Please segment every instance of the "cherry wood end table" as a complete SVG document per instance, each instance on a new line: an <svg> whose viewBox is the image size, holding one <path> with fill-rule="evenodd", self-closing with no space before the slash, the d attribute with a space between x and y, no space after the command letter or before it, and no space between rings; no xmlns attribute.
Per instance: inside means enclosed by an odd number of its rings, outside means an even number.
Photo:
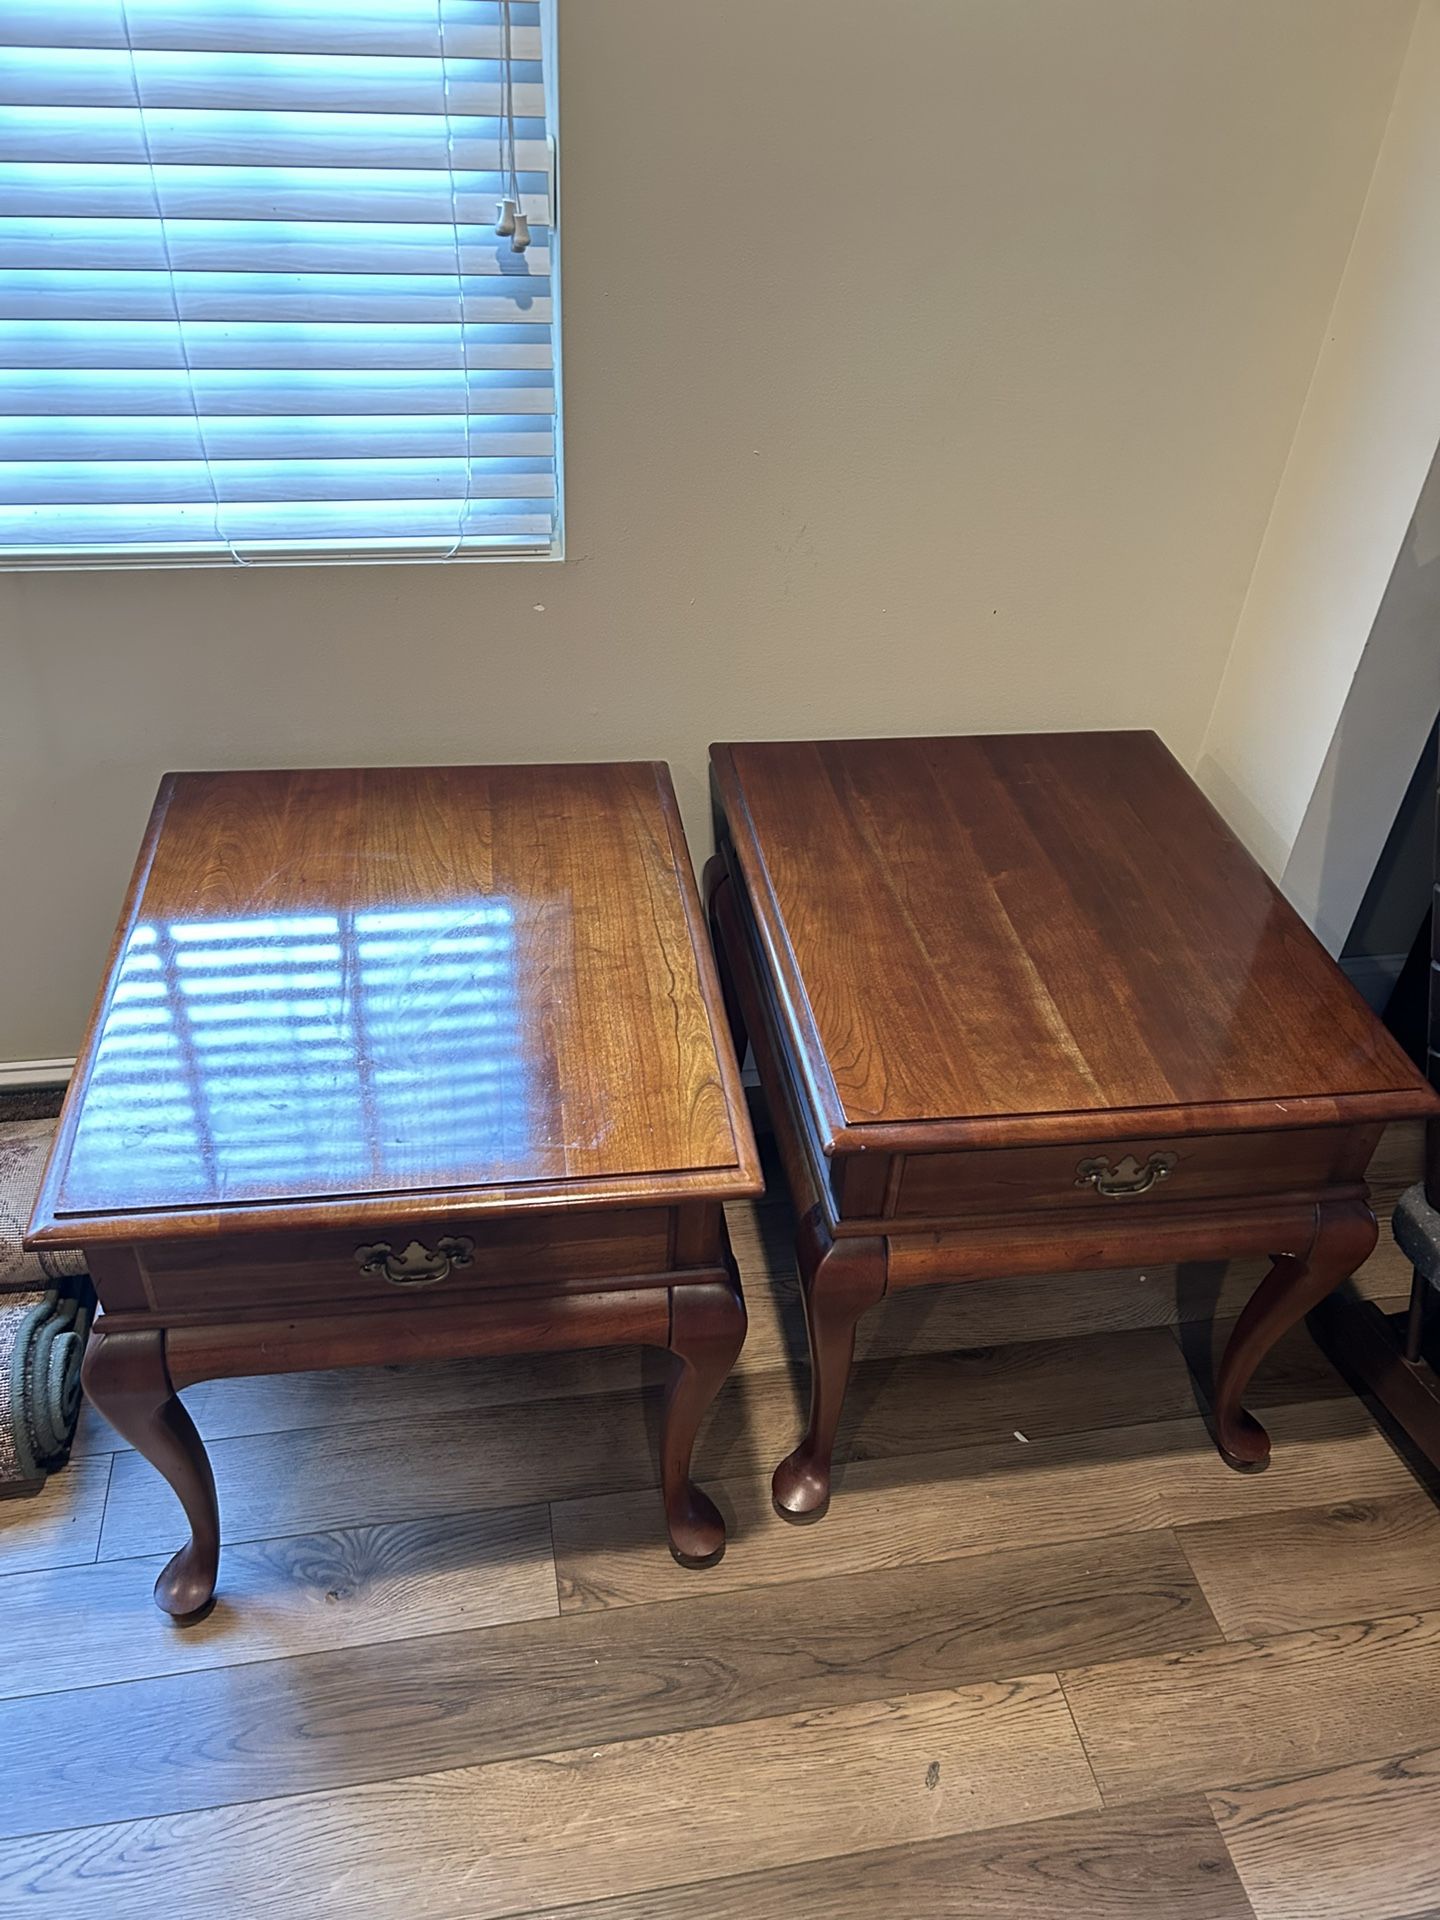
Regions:
<svg viewBox="0 0 1440 1920"><path fill-rule="evenodd" d="M1365 1261L1377 1238L1363 1175L1386 1122L1437 1112L1440 1101L1153 733L1108 733L728 745L711 749L719 851L708 872L711 916L737 1045L751 1039L800 1222L798 1248L812 1365L809 1426L773 1478L776 1506L793 1519L819 1518L830 1500L832 1452L861 1312L898 1287L1266 1253L1274 1263L1235 1325L1212 1393L1215 1437L1232 1466L1262 1465L1270 1440L1241 1402L1252 1373L1276 1340Z"/></svg>
<svg viewBox="0 0 1440 1920"><path fill-rule="evenodd" d="M721 1202L761 1191L757 1157L667 767L642 764L184 773L163 780L30 1227L29 1246L84 1250L103 1308L84 1362L85 1388L100 1411L172 1484L192 1533L157 1581L157 1604L179 1619L200 1614L213 1599L220 1547L216 1489L204 1446L175 1389L212 1377L636 1342L667 1348L673 1358L661 1430L661 1483L671 1549L685 1565L703 1565L724 1550L723 1521L689 1476L695 1430L744 1340L745 1317Z"/></svg>

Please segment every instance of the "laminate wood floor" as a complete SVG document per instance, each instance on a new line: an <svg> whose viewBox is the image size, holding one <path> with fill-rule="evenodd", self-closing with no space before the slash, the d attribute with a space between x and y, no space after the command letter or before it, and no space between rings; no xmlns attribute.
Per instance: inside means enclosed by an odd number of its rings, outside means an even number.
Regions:
<svg viewBox="0 0 1440 1920"><path fill-rule="evenodd" d="M701 1441L699 1471L732 1523L730 1552L716 1569L687 1574L666 1555L655 1484L655 1411L664 1360L623 1352L213 1383L188 1396L214 1455L226 1538L219 1605L199 1627L176 1631L151 1606L150 1584L179 1535L177 1510L153 1473L88 1412L72 1465L34 1499L0 1502L0 1914L59 1920L316 1915L317 1920L681 1920L1438 1920L1440 1900L1440 1508L1304 1333L1285 1343L1257 1387L1277 1448L1265 1474L1230 1473L1209 1444L1204 1390L1214 1346L1255 1281L1256 1265L1063 1277L910 1293L864 1324L833 1510L821 1526L794 1530L770 1511L767 1473L794 1437L805 1380L787 1210L774 1199L730 1212L753 1322L750 1343ZM1415 1131L1392 1130L1371 1173L1382 1203L1418 1162ZM1359 1289L1398 1305L1409 1274L1385 1235Z"/></svg>

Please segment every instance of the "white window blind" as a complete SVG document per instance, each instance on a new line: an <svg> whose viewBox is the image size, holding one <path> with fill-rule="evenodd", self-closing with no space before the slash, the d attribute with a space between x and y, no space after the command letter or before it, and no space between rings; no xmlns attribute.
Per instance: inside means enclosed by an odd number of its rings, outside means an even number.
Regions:
<svg viewBox="0 0 1440 1920"><path fill-rule="evenodd" d="M552 14L519 0L0 0L0 565L47 565L550 554L558 541ZM513 167L532 242L522 253L494 227Z"/></svg>

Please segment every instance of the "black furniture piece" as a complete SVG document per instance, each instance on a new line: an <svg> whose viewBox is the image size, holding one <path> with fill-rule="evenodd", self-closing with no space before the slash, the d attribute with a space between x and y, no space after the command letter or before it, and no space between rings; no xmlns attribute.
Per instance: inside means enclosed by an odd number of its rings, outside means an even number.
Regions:
<svg viewBox="0 0 1440 1920"><path fill-rule="evenodd" d="M1331 1357L1359 1388L1371 1392L1435 1468L1440 1471L1440 1124L1432 1119L1426 1126L1425 1177L1403 1193L1393 1212L1392 1228L1396 1242L1414 1267L1408 1312L1389 1316L1374 1303L1336 1294L1311 1315L1315 1331ZM1440 912L1440 766L1437 762L1437 811L1428 947L1428 1000L1422 1065L1432 1084L1440 1088Z"/></svg>

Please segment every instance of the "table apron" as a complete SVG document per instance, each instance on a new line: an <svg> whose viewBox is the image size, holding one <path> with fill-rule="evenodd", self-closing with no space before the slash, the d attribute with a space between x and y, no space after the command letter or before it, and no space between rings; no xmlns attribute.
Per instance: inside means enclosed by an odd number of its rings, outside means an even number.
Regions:
<svg viewBox="0 0 1440 1920"><path fill-rule="evenodd" d="M1321 1201L1297 1196L1239 1209L1214 1206L1144 1212L1133 1218L1077 1221L1072 1217L1036 1216L1002 1222L980 1222L917 1233L885 1234L889 1289L940 1282L1065 1273L1072 1271L1131 1268L1142 1265L1306 1253L1315 1237ZM1328 1190L1324 1202L1366 1201L1364 1185Z"/></svg>
<svg viewBox="0 0 1440 1920"><path fill-rule="evenodd" d="M672 1315L669 1289L643 1288L577 1295L519 1296L500 1301L452 1302L445 1312L407 1315L349 1312L342 1320L311 1316L166 1328L165 1352L172 1380L179 1388L205 1379L280 1373L334 1367L420 1364L449 1359L625 1345L668 1345ZM725 1269L688 1276L687 1283L727 1281Z"/></svg>
<svg viewBox="0 0 1440 1920"><path fill-rule="evenodd" d="M673 1279L725 1264L724 1216L718 1204L690 1202L679 1206L495 1222L458 1219L432 1227L400 1217L385 1230L213 1237L84 1249L105 1311L143 1313L168 1325L288 1318L295 1314L373 1312L386 1316L535 1294L582 1295L618 1289L666 1288Z"/></svg>

